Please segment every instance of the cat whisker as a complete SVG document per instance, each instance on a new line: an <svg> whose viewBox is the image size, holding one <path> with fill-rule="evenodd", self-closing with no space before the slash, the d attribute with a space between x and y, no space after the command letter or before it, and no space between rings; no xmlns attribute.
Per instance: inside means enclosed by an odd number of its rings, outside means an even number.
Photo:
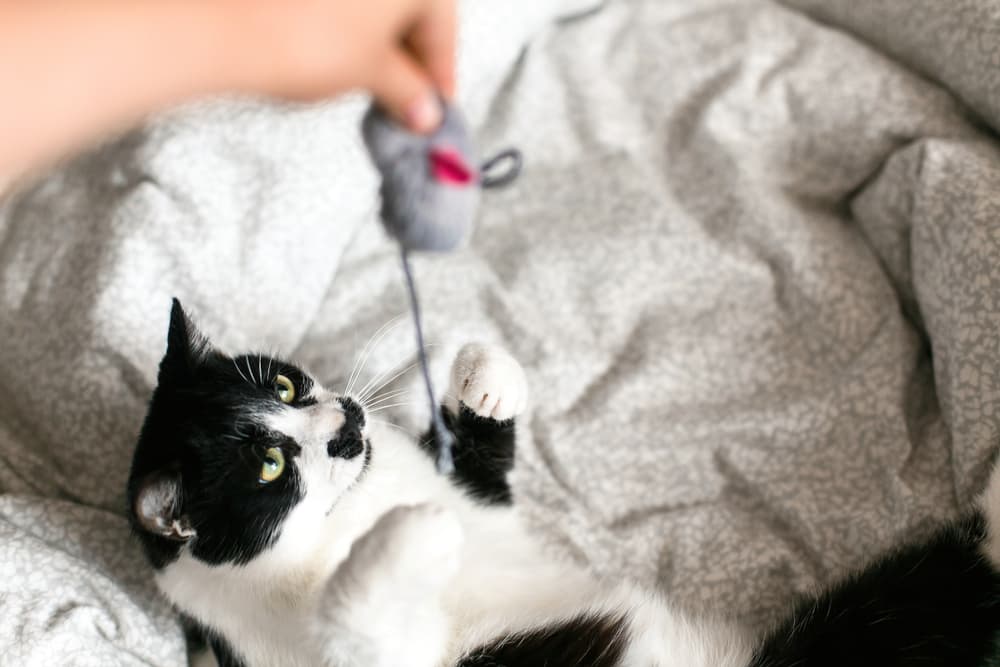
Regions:
<svg viewBox="0 0 1000 667"><path fill-rule="evenodd" d="M348 380L343 395L348 395L351 391L359 378L370 355L374 349L388 333L394 329L402 320L407 313L403 312L392 318L380 327L368 340L359 356L355 362L355 366Z"/></svg>
<svg viewBox="0 0 1000 667"><path fill-rule="evenodd" d="M371 404L369 403L376 401L382 400L382 399L392 395L405 393L411 390L402 388L396 390L385 393L380 393L369 397L365 402Z"/></svg>
<svg viewBox="0 0 1000 667"><path fill-rule="evenodd" d="M386 395L384 386L382 389L374 391L369 391L364 394L367 400L372 400ZM389 391L402 391L402 388L392 389L390 387ZM393 371L394 369L388 369Z"/></svg>
<svg viewBox="0 0 1000 667"><path fill-rule="evenodd" d="M264 377L262 367L262 355L258 352L258 374L262 385L264 382Z"/></svg>
<svg viewBox="0 0 1000 667"><path fill-rule="evenodd" d="M236 369L240 376L245 382L250 383L250 382L240 369L235 359L233 359L233 364L235 369Z"/></svg>
<svg viewBox="0 0 1000 667"><path fill-rule="evenodd" d="M363 404L366 410L370 410L389 401L396 400L405 395L410 393L410 389L402 389L382 396L375 400Z"/></svg>
<svg viewBox="0 0 1000 667"><path fill-rule="evenodd" d="M404 406L410 406L417 405L419 401L403 401L405 402L393 403L388 405L384 405L379 407L372 410L367 411L367 414L373 414L389 409Z"/></svg>
<svg viewBox="0 0 1000 667"><path fill-rule="evenodd" d="M417 366L418 362L412 363L384 381L381 380L395 369L391 367L373 378L362 389L358 394L360 402L363 402L402 375ZM377 386L371 387L372 384L377 384Z"/></svg>
<svg viewBox="0 0 1000 667"><path fill-rule="evenodd" d="M383 381L386 375L394 370L394 366L388 368L371 379L361 390L358 395L362 400L366 400L373 395L377 394L380 390L387 386L404 373L410 370L419 364L419 359L398 373ZM426 348L437 346L437 343L427 343L423 346Z"/></svg>

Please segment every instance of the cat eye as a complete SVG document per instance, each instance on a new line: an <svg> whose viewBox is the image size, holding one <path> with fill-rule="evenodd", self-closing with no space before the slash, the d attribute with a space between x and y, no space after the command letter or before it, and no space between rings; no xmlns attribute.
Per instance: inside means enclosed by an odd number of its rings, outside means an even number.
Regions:
<svg viewBox="0 0 1000 667"><path fill-rule="evenodd" d="M275 480L283 473L285 466L285 460L282 452L279 448L273 447L266 450L265 455L260 474L259 482L266 484Z"/></svg>
<svg viewBox="0 0 1000 667"><path fill-rule="evenodd" d="M278 374L276 377L274 383L276 393L278 397L283 403L288 404L294 401L296 393L294 385L290 379L283 375Z"/></svg>

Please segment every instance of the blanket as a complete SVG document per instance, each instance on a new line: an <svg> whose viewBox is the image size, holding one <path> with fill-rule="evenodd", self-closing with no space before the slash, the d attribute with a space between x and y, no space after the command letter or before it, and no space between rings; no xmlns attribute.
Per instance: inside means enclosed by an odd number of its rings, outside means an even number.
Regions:
<svg viewBox="0 0 1000 667"><path fill-rule="evenodd" d="M523 0L463 4L460 99L484 151L515 144L525 152L525 170L515 186L486 193L471 245L454 255L417 257L432 368L440 388L457 347L472 339L502 343L525 365L533 399L520 427L514 486L518 509L553 551L606 575L658 588L687 610L729 615L754 633L776 618L796 594L824 585L902 539L926 532L970 503L984 481L1000 427L1000 107L995 98L1000 18L991 0L856 2L852 0ZM375 179L357 133L365 99L296 108L243 99L214 100L169 113L62 166L0 201L0 615L9 631L0 636L2 665L177 665L187 659L178 622L159 596L123 517L124 489L131 453L164 347L170 296L176 296L223 350L270 350L293 358L336 389L344 385L368 337L407 308L395 249L376 223ZM373 348L360 382L411 392L379 415L416 434L427 422L410 326L404 317Z"/></svg>

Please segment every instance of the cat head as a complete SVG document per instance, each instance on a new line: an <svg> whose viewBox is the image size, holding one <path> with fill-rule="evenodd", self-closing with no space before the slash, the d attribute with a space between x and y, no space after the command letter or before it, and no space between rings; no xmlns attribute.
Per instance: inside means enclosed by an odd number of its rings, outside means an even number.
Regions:
<svg viewBox="0 0 1000 667"><path fill-rule="evenodd" d="M245 564L276 542L284 530L312 530L365 472L371 456L364 411L355 401L328 391L298 367L281 360L261 355L228 356L211 345L189 320L178 301L174 300L169 325L167 349L134 455L128 487L128 513L153 565L159 568L174 560L185 547L193 557L209 564Z"/></svg>

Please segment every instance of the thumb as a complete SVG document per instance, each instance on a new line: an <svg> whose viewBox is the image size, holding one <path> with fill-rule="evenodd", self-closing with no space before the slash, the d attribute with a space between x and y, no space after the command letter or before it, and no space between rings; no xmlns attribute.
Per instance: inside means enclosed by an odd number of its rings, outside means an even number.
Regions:
<svg viewBox="0 0 1000 667"><path fill-rule="evenodd" d="M437 92L427 73L417 63L409 53L400 48L395 48L389 53L387 61L380 71L371 87L372 93L383 108L411 131L423 134L428 133L436 129L442 121L443 113Z"/></svg>

